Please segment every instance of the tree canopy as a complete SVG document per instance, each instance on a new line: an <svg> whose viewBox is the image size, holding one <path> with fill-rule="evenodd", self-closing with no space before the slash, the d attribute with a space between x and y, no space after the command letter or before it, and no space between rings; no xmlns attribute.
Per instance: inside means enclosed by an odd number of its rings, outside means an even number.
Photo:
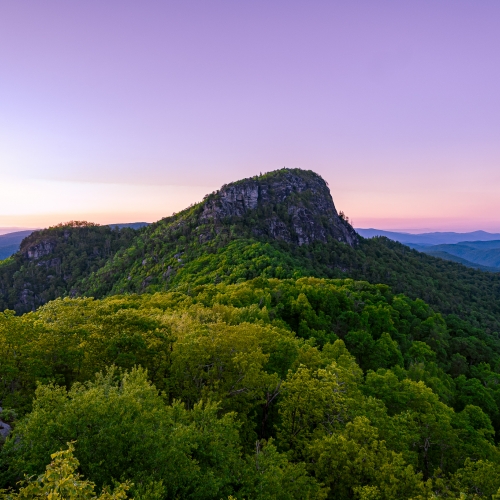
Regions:
<svg viewBox="0 0 500 500"><path fill-rule="evenodd" d="M53 454L65 449L70 441L82 475L106 495L117 481L130 485L129 495L140 498L255 498L259 499L346 498L491 498L500 487L500 456L497 444L500 396L497 349L485 340L470 344L467 352L462 349L466 338L449 329L442 316L421 300L394 293L388 286L349 280L257 278L243 283L199 285L187 291L115 296L99 300L89 298L59 299L21 317L7 311L0 316L1 395L5 411L15 409L14 430L0 450L0 485L12 489L24 476L39 477Z"/></svg>

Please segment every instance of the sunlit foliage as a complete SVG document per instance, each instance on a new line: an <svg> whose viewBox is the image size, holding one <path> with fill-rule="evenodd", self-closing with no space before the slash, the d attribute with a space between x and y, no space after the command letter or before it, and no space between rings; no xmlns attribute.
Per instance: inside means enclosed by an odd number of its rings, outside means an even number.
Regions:
<svg viewBox="0 0 500 500"><path fill-rule="evenodd" d="M258 278L240 283L196 285L187 290L138 295L119 295L100 300L86 298L54 300L34 312L19 316L7 311L0 315L0 399L5 412L15 410L14 430L0 450L0 486L12 489L9 498L21 498L24 490L16 484L26 475L41 476L51 457L72 442L80 473L108 495L116 481L131 483L127 494L135 498L244 499L352 499L491 498L500 487L500 456L497 444L500 391L497 355L480 342L465 342L438 313L421 300L395 294L388 286L348 280Z"/></svg>

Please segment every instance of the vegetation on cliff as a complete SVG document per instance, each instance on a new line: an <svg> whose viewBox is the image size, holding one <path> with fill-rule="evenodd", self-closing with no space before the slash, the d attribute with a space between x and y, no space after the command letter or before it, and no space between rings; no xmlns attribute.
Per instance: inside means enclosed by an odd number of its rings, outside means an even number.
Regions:
<svg viewBox="0 0 500 500"><path fill-rule="evenodd" d="M86 222L72 221L43 230L34 232L22 241L19 251L7 259L0 262L0 311L9 308L21 313L34 310L39 306L60 296L74 295L77 291L75 287L82 278L96 271L108 261L119 249L128 247L136 234L135 230L127 228L117 229Z"/></svg>

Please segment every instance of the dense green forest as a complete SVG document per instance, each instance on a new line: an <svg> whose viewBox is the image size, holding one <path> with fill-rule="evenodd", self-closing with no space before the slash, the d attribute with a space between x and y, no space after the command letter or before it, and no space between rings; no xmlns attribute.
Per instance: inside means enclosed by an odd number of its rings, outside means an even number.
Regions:
<svg viewBox="0 0 500 500"><path fill-rule="evenodd" d="M16 255L0 263L1 298L4 311L0 316L0 419L13 429L0 448L0 495L8 499L37 498L167 499L358 499L362 500L431 499L500 499L500 277L428 256L383 238L365 240L354 233L345 214L337 214L324 181L311 172L283 170L223 187L196 206L137 231L71 223L31 235ZM37 290L30 302L18 300L24 290Z"/></svg>
<svg viewBox="0 0 500 500"><path fill-rule="evenodd" d="M471 363L448 347L458 340L448 329L442 317L422 301L393 294L388 286L355 281L306 278L287 280L257 278L240 284L200 285L186 293L174 292L110 297L106 299L59 299L21 317L6 312L1 316L2 402L15 430L0 452L2 486L12 486L25 475L41 475L52 454L65 449L71 441L83 475L101 488L118 481L134 483L129 492L136 498L338 498L458 498L460 491L469 497L491 497L500 487L500 455L495 443L495 431L499 429L500 377L496 370L499 357L490 347L490 358Z"/></svg>

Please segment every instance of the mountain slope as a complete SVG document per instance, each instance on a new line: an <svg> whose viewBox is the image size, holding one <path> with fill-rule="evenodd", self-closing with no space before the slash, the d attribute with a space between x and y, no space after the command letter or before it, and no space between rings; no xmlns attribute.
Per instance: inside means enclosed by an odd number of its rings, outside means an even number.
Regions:
<svg viewBox="0 0 500 500"><path fill-rule="evenodd" d="M20 313L30 311L57 297L75 294L74 285L85 276L97 270L119 249L129 245L136 233L133 229L114 230L107 226L99 226L91 223L71 222L40 231L35 231L23 240L19 251L7 259L0 262L0 311L8 308Z"/></svg>
<svg viewBox="0 0 500 500"><path fill-rule="evenodd" d="M287 278L302 269L308 269L311 275L339 275L338 269L342 267L341 255L358 244L359 238L348 222L338 215L326 183L322 178L310 171L291 170L283 169L263 176L247 179L222 187L220 191L208 195L204 201L174 216L162 220L144 229L129 248L119 253L98 272L82 283L81 293L99 296L114 293L153 291L168 289L183 283L246 279L259 275L267 269L267 273L274 276L283 274L287 268ZM318 259L311 259L310 250L315 243L325 251L325 244L336 256L337 264L319 263ZM326 268L318 274L317 265Z"/></svg>
<svg viewBox="0 0 500 500"><path fill-rule="evenodd" d="M489 274L423 254L386 238L354 239L352 229L346 220L332 217L333 223L346 232L343 241L333 237L300 245L294 221L287 218L289 213L296 213L295 204L303 203L300 195L291 191L288 199L258 204L255 208L242 209L235 214L236 209L231 207L223 214L221 208L216 217L208 221L204 214L214 212L213 206L225 207L224 197L214 192L202 202L176 215L153 224L141 232L130 247L119 252L96 273L82 281L79 290L81 294L101 297L114 294L152 292L178 289L185 291L202 284L215 283L235 283L259 276L285 278L312 276L331 278L351 277L355 279L390 285L395 293L404 293L415 299L420 297L444 314L455 314L467 320L469 325L480 326L489 332L500 332L500 276ZM233 192L233 186L241 186L241 192L231 198L244 207L248 186L254 186L271 178L275 185L286 184L289 171L276 171L261 180L256 178L227 186L221 192ZM311 196L320 207L330 204L329 213L336 213L330 194L323 187L301 193L308 200ZM293 175L314 178L312 172L292 171ZM315 228L313 220L300 226L299 230L308 231L308 227ZM277 218L288 232L275 231ZM323 234L315 229L307 236L313 241L313 234ZM318 226L322 221L321 212L315 215ZM283 236L295 232L295 238Z"/></svg>
<svg viewBox="0 0 500 500"><path fill-rule="evenodd" d="M389 285L395 293L404 293L414 299L421 298L444 314L456 314L477 327L481 326L489 332L500 331L500 275L486 273L421 253L385 238L361 239L356 248L334 241L324 244L319 242L300 247L282 242L251 239L215 240L208 246L200 246L186 233L183 240L174 238L166 253L152 251L154 243L143 233L129 249L120 252L100 270L82 283L81 294L99 297L123 293L136 293L172 290L186 291L201 284L235 283L261 276L265 277L288 278L306 276L333 278L350 278Z"/></svg>
<svg viewBox="0 0 500 500"><path fill-rule="evenodd" d="M3 271L2 304L21 313L58 295L84 295L98 297L123 293L137 293L176 290L188 291L197 285L212 283L235 283L260 276L284 278L311 276L330 278L349 278L390 285L395 293L404 293L414 299L421 298L443 314L455 314L467 322L465 329L482 328L485 333L500 332L500 275L485 273L414 251L403 245L384 238L365 239L358 236L345 218L338 215L326 183L311 171L283 169L228 185L209 195L200 203L118 240L108 256L100 255L91 266L87 266L68 281L58 280L59 287L50 286L50 293L38 282L36 290L32 290L29 273L39 269L38 263L27 263L25 254L17 254L13 260L22 264ZM14 289L8 285L16 274ZM36 300L20 300L26 296L34 296Z"/></svg>

